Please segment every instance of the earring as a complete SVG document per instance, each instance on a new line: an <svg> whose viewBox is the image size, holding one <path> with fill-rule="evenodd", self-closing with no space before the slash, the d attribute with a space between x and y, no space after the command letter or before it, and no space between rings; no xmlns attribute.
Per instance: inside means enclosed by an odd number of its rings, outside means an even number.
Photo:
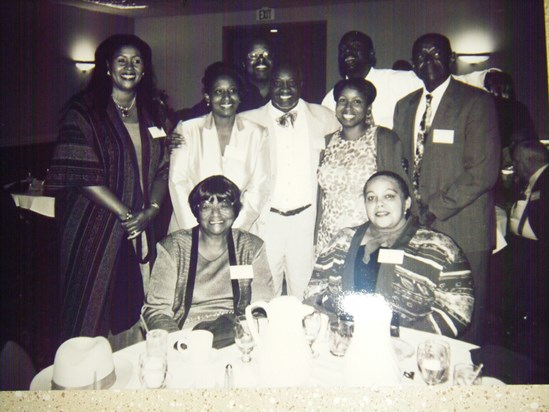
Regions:
<svg viewBox="0 0 549 412"><path fill-rule="evenodd" d="M109 76L110 78L111 74L109 70L107 70L107 76Z"/></svg>

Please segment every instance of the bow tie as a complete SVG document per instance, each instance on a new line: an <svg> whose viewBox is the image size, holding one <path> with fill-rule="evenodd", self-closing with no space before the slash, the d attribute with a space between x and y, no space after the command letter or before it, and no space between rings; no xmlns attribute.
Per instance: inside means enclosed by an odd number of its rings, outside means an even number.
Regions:
<svg viewBox="0 0 549 412"><path fill-rule="evenodd" d="M288 127L288 119L293 127L298 113L295 111L290 111L281 116L276 119L277 124L281 126L282 127Z"/></svg>

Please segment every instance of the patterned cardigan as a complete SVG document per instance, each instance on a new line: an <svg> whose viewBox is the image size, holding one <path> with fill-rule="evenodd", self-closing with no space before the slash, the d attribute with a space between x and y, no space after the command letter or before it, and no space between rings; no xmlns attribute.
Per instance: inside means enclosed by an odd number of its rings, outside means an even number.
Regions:
<svg viewBox="0 0 549 412"><path fill-rule="evenodd" d="M382 263L379 270L375 292L383 295L400 315L400 325L429 332L455 337L462 333L470 322L474 302L473 293L473 283L469 264L463 252L449 236L427 227L420 227L415 219L409 219L403 232L393 246L393 249L404 250L404 258L402 264L392 264ZM354 267L357 254L362 239L369 225L368 222L358 227L342 229L334 238L331 243L317 260L313 274L305 294L305 300L316 305L323 311L322 302L327 290L329 275L342 275L343 291L354 291Z"/></svg>

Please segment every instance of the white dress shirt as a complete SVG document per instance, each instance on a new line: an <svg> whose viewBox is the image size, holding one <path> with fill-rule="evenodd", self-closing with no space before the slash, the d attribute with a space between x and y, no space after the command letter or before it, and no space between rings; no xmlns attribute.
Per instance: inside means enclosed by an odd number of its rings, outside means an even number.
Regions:
<svg viewBox="0 0 549 412"><path fill-rule="evenodd" d="M271 200L271 207L284 211L290 211L311 204L312 193L311 188L311 150L308 135L307 123L304 117L302 100L292 111L298 113L293 125L288 121L287 127L280 126L275 120L286 113L275 108L270 101L268 107L269 113L275 122L274 133L277 157L275 184Z"/></svg>
<svg viewBox="0 0 549 412"><path fill-rule="evenodd" d="M417 141L417 137L420 129L420 123L426 108L426 97L428 93L432 96L431 101L431 112L430 119L427 119L426 127L428 130L432 123L442 98L450 83L451 76L449 76L444 82L431 92L428 92L423 86L423 93L420 100L416 113L414 135L416 138L414 141L413 153L415 153Z"/></svg>
<svg viewBox="0 0 549 412"><path fill-rule="evenodd" d="M510 213L510 230L513 234L533 240L539 240L531 227L527 216L522 229L519 234L519 228L521 220L529 202L531 201L532 189L540 176L549 165L545 165L540 168L530 177L528 185L524 193L526 199L518 200L513 206Z"/></svg>

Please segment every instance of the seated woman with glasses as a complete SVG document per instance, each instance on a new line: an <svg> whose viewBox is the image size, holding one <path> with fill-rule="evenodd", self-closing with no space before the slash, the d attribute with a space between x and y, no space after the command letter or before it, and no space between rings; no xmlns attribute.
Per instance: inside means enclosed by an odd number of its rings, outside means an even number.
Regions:
<svg viewBox="0 0 549 412"><path fill-rule="evenodd" d="M408 187L404 179L394 172L382 171L371 175L364 187L364 198L366 213L369 221L359 226L339 231L318 259L305 295L306 302L314 304L327 313L340 315L337 303L330 299L329 283L336 283L339 276L344 295L349 292L380 293L392 306L394 311L400 315L400 326L456 337L463 332L470 323L473 306L473 283L469 264L463 252L449 236L428 227L419 225L417 219L408 215L411 202Z"/></svg>
<svg viewBox="0 0 549 412"><path fill-rule="evenodd" d="M214 321L223 315L242 314L246 306L252 302L260 300L270 300L274 295L273 285L264 245L261 239L247 232L231 228L241 209L240 191L236 185L225 177L216 174L200 182L191 192L188 199L192 212L198 221L198 225L189 230L182 230L174 232L157 245L158 255L152 272L148 291L142 311L143 317L148 329L164 329L170 332L192 327L202 321Z"/></svg>

